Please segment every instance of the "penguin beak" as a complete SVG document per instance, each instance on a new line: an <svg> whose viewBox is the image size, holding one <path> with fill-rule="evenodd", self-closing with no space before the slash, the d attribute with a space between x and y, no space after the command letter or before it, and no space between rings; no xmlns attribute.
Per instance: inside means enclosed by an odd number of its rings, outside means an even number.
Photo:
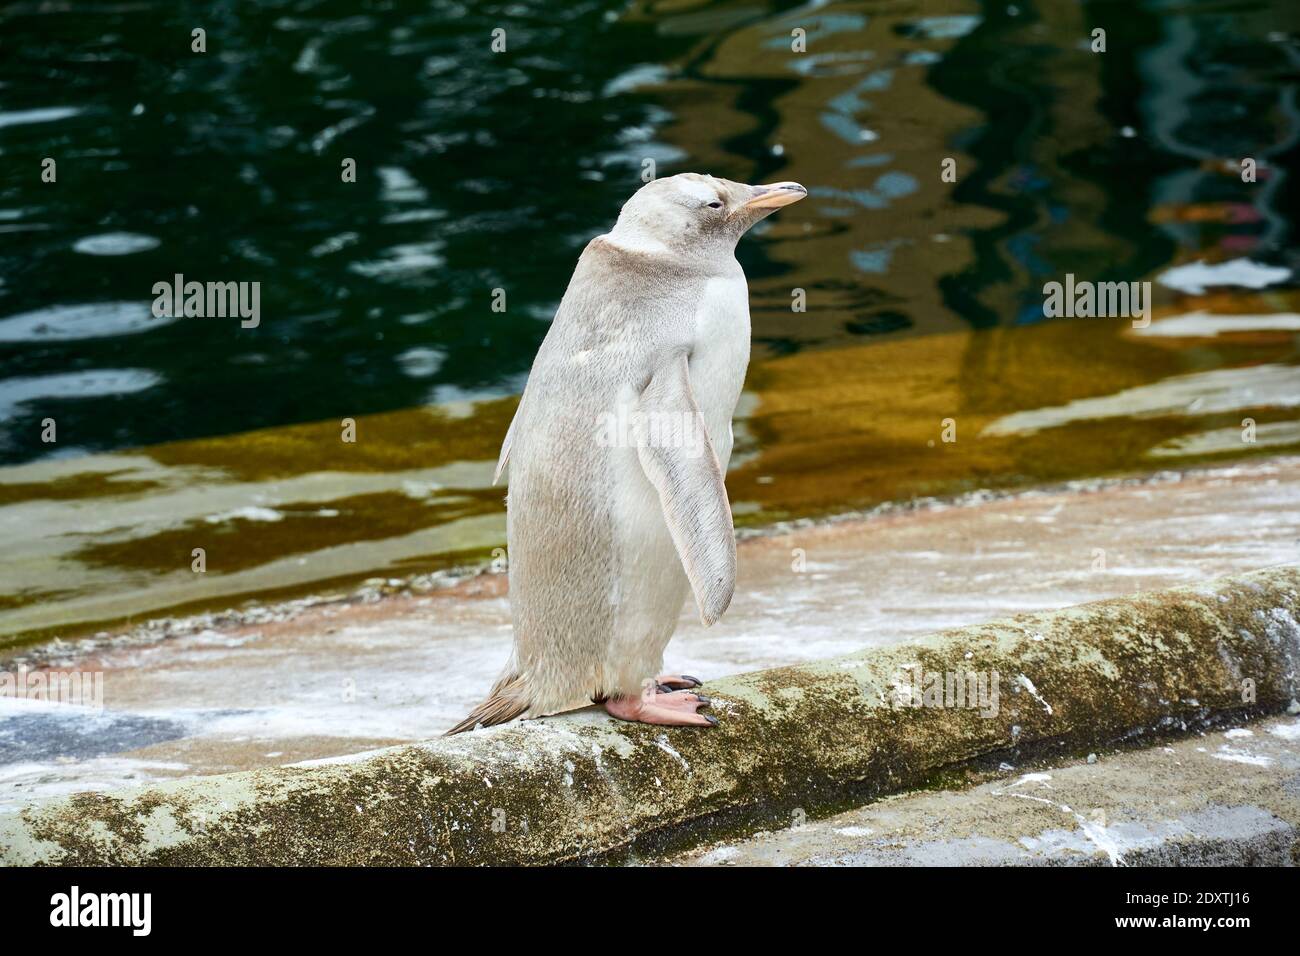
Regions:
<svg viewBox="0 0 1300 956"><path fill-rule="evenodd" d="M741 205L742 209L774 209L794 203L807 196L807 190L797 182L781 182L767 185L750 186L751 196Z"/></svg>

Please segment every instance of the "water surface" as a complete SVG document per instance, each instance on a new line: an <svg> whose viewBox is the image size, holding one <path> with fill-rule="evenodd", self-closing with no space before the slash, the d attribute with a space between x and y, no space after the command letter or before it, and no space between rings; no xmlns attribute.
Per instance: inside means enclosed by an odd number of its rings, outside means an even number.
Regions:
<svg viewBox="0 0 1300 956"><path fill-rule="evenodd" d="M170 608L229 604L482 559L503 540L502 492L485 487L516 396L583 244L609 226L651 159L661 175L694 169L744 181L800 180L811 197L767 221L738 250L750 278L755 348L729 486L740 524L820 514L928 495L1193 464L1300 447L1295 218L1297 24L1294 4L1276 3L633 3L214 3L199 11L146 0L117 4L9 4L0 10L7 52L0 78L0 530L0 642L77 631ZM1089 281L1152 281L1156 321L1144 331L1121 319L1044 319L1042 285L1069 273ZM151 287L179 273L192 280L261 282L261 321L154 318ZM1241 182L1241 156L1260 162L1258 182ZM358 443L339 442L341 419L358 421ZM194 546L210 554L205 576L189 570ZM207 29L207 53L191 53L191 29ZM1105 54L1088 47L1095 26L1108 30ZM57 182L40 181L43 158L57 160ZM357 183L340 181L343 160L357 161ZM807 312L791 311L793 289L806 291ZM43 420L54 419L58 443L42 442ZM490 49L495 28L506 30L507 52ZM806 52L790 49L793 30L806 31ZM940 178L943 160L955 160L956 183Z"/></svg>

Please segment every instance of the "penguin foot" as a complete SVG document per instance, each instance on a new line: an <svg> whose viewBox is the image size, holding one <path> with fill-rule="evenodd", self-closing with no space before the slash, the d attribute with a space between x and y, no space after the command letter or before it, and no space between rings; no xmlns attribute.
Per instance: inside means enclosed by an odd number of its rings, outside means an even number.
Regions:
<svg viewBox="0 0 1300 956"><path fill-rule="evenodd" d="M690 689L701 686L703 682L699 679L688 675L681 675L668 674L658 676L655 681L659 688L659 693L667 693L675 690Z"/></svg>
<svg viewBox="0 0 1300 956"><path fill-rule="evenodd" d="M633 697L612 697L605 700L604 705L609 714L620 720L662 725L683 726L716 726L720 723L714 716L697 712L699 708L708 706L712 701L708 698L684 690Z"/></svg>

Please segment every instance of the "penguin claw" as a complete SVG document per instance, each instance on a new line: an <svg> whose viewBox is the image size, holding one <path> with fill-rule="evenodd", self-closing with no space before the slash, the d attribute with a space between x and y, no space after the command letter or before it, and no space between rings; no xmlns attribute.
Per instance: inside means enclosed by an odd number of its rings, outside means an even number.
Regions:
<svg viewBox="0 0 1300 956"><path fill-rule="evenodd" d="M690 675L675 675L669 674L657 676L656 682L661 688L667 687L668 691L660 690L661 693L674 690L687 689L702 686L703 681Z"/></svg>
<svg viewBox="0 0 1300 956"><path fill-rule="evenodd" d="M659 704L666 706L674 706L683 707L687 705L695 705L701 707L709 706L712 702L711 698L686 690L677 690L664 695L658 695L656 699Z"/></svg>
<svg viewBox="0 0 1300 956"><path fill-rule="evenodd" d="M709 706L711 699L685 691L676 691L671 693L637 697L610 697L604 703L607 712L621 720L671 726L719 726L718 718L698 712L700 708Z"/></svg>

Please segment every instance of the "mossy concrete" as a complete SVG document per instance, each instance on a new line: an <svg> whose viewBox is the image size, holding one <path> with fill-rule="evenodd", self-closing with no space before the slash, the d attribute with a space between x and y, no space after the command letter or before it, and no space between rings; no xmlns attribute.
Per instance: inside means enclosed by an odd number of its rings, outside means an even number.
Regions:
<svg viewBox="0 0 1300 956"><path fill-rule="evenodd" d="M989 761L1084 753L1092 749L1283 711L1300 693L1300 565L1226 578L1199 587L1149 593L943 632L910 644L876 648L849 657L741 675L707 685L722 727L711 730L620 724L593 710L386 750L338 762L188 779L120 792L76 795L0 816L0 862L12 864L529 864L624 861L720 836L744 834L802 813L813 816L894 792L932 785L953 770ZM998 674L998 707L907 706L899 690L918 664L926 673Z"/></svg>
<svg viewBox="0 0 1300 956"><path fill-rule="evenodd" d="M782 828L665 857L661 865L720 866L1300 866L1300 717L1283 715L1150 748L1094 753L1075 760L1025 766L999 773L995 779L963 789L898 794L817 821L793 817Z"/></svg>

